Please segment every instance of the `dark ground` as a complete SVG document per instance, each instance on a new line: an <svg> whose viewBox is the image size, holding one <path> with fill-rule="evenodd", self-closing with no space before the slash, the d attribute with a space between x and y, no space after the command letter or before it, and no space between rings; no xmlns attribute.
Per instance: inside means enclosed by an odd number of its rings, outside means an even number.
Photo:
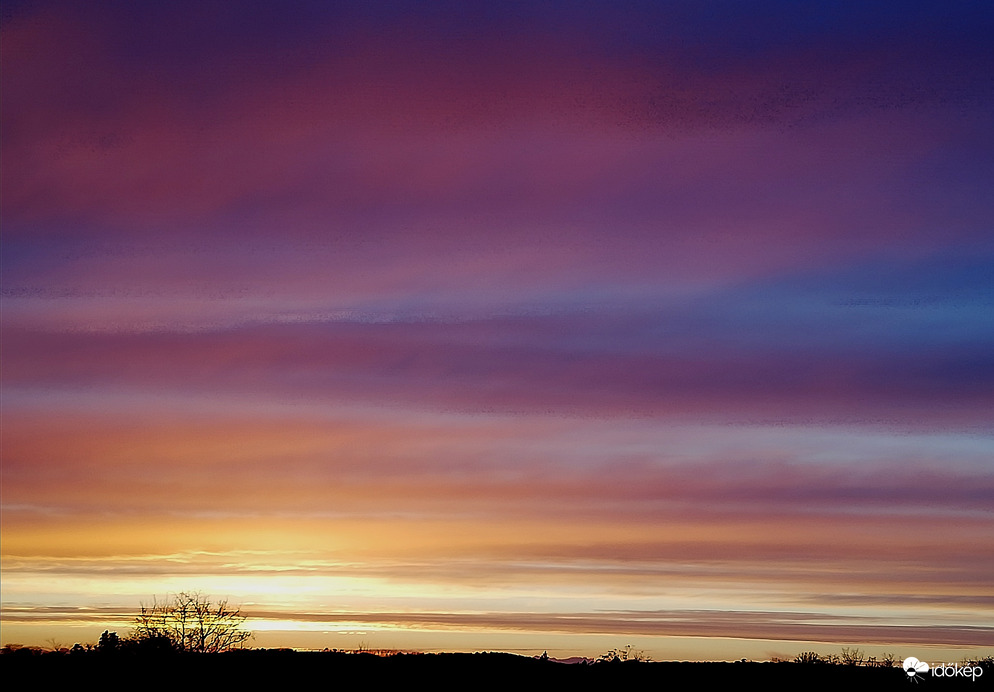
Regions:
<svg viewBox="0 0 994 692"><path fill-rule="evenodd" d="M990 689L994 675L976 680L925 677L913 682L900 668L849 667L841 665L782 663L623 662L582 665L560 663L501 653L455 654L401 654L385 657L368 654L266 650L247 650L223 654L139 656L123 654L0 655L0 676L8 690L106 687L142 690L170 689L235 691L264 689L333 688L381 690L393 687L427 686L431 690L505 687L527 689L681 690L686 689L727 690L831 690L847 692L862 690L903 690Z"/></svg>

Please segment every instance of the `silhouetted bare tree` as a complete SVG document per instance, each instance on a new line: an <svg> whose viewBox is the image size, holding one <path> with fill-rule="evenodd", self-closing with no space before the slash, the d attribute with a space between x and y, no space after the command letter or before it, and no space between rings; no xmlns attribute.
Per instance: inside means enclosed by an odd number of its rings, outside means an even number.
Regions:
<svg viewBox="0 0 994 692"><path fill-rule="evenodd" d="M240 647L251 636L251 632L242 628L246 619L237 609L228 608L227 599L215 603L200 593L181 592L165 602L154 601L151 605L142 604L131 638L139 643L169 643L169 647L179 651L197 653L216 653Z"/></svg>

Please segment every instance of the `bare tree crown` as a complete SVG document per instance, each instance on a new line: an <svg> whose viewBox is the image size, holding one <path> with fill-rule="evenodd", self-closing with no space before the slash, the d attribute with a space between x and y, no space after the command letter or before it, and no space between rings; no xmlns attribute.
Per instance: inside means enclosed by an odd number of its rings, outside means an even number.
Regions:
<svg viewBox="0 0 994 692"><path fill-rule="evenodd" d="M220 600L215 603L199 592L181 592L161 603L154 599L151 605L142 604L140 614L136 619L132 637L138 641L159 642L168 642L170 647L180 651L198 653L216 653L240 647L251 635L250 631L242 629L246 619L237 608L229 608L227 600Z"/></svg>

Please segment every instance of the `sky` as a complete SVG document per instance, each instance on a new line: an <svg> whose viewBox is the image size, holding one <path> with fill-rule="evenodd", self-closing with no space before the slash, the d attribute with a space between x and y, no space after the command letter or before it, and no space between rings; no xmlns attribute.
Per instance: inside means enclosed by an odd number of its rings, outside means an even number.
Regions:
<svg viewBox="0 0 994 692"><path fill-rule="evenodd" d="M193 590L240 605L260 646L592 654L631 644L657 660L758 658L851 646L926 660L992 653L994 638L994 6L987 2L188 2L38 2L5 2L2 12L2 570L1 643L94 642L105 628L125 633L141 602Z"/></svg>

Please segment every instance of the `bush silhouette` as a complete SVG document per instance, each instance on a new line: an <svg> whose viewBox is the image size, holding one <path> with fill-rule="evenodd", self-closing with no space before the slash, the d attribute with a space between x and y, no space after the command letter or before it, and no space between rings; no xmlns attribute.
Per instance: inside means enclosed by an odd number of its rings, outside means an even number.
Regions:
<svg viewBox="0 0 994 692"><path fill-rule="evenodd" d="M110 632L106 629L100 636L97 647L98 651L105 653L110 653L117 652L121 647L121 642L116 632Z"/></svg>
<svg viewBox="0 0 994 692"><path fill-rule="evenodd" d="M597 662L602 663L644 662L650 662L652 657L647 656L644 651L636 650L630 644L622 648L612 649L598 657Z"/></svg>

